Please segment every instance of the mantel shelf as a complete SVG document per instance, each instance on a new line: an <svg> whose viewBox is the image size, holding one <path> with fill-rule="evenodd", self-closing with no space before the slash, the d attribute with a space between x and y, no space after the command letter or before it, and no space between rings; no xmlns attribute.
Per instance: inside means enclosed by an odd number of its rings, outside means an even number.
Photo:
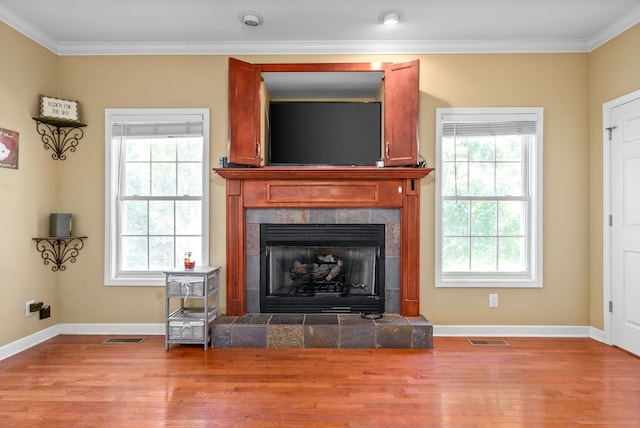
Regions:
<svg viewBox="0 0 640 428"><path fill-rule="evenodd" d="M36 243L36 249L40 253L45 265L53 264L52 271L62 271L66 270L65 262L75 263L76 258L83 247L86 236L80 236L78 237L40 237L32 238Z"/></svg>
<svg viewBox="0 0 640 428"><path fill-rule="evenodd" d="M353 180L382 180L394 178L407 179L416 179L423 178L432 172L435 168L392 167L382 168L363 166L346 167L306 166L302 167L272 166L257 168L215 168L214 170L217 174L226 179L289 180L312 179Z"/></svg>
<svg viewBox="0 0 640 428"><path fill-rule="evenodd" d="M38 133L41 137L45 150L51 149L53 152L51 156L55 160L66 160L65 152L68 150L75 152L77 145L84 135L82 128L88 125L78 122L40 117L33 117L37 124L36 127Z"/></svg>

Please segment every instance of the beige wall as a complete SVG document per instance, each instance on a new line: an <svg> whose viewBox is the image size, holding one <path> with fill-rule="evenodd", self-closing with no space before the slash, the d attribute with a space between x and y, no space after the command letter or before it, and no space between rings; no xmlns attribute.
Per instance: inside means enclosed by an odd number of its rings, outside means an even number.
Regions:
<svg viewBox="0 0 640 428"><path fill-rule="evenodd" d="M34 286L34 293L52 292L53 322L159 323L163 321L163 287L104 287L103 282L104 235L104 109L134 107L208 107L211 111L211 167L227 152L227 56L130 56L56 57L6 27L0 26L0 39L23 66L5 79L6 70L0 71L0 94L13 100L11 108L0 106L0 126L19 130L31 147L21 153L21 168L17 171L0 171L0 185L10 193L3 206L27 207L28 215L3 211L3 231L10 248L2 247L2 266L12 283L1 281L5 296L3 307L12 311L7 320L19 325L10 334L0 333L0 345L47 326L46 322L23 318L25 298L48 298L22 290ZM593 97L588 97L594 86L594 70L606 45L594 54L416 55L404 56L237 56L252 62L400 61L420 57L421 75L420 121L421 153L431 165L435 160L434 133L435 107L518 106L544 106L544 287L540 289L435 289L433 276L434 260L434 178L429 176L422 184L421 261L421 312L435 324L479 324L588 325L599 320L592 306L598 303L593 254L590 259L589 244L597 243L593 238L597 202L590 200L590 186L598 185L589 170L597 163L593 127L589 125L589 115L594 116ZM30 115L40 92L80 101L82 120L88 124L78 150L62 162L53 162L38 143ZM47 214L55 209L74 213L74 230L90 237L77 262L61 273L55 274L41 267L30 236L44 233ZM225 266L225 187L223 179L211 174L211 228L210 263ZM499 293L500 308L488 309L488 293ZM7 263L15 255L29 263L28 274L23 264ZM7 80L18 79L20 92ZM52 287L33 285L47 280ZM608 88L600 97L610 99Z"/></svg>
<svg viewBox="0 0 640 428"><path fill-rule="evenodd" d="M588 189L587 110L588 66L586 53L554 55L421 55L421 152L430 163L435 160L433 124L436 106L544 106L545 112L545 288L530 290L499 289L501 304L499 309L488 309L488 290L435 289L433 275L433 179L423 182L421 312L438 324L588 324L589 297L588 260ZM84 147L76 153L61 176L61 186L69 190L60 195L60 201L78 216L78 225L90 238L82 261L66 273L70 280L59 283L63 320L69 322L162 322L162 288L124 288L104 287L102 282L103 238L103 111L109 107L210 107L212 128L211 155L212 166L225 154L227 139L226 56L127 56L123 57L64 57L60 59L61 93L82 100L84 118L88 124ZM224 265L224 181L212 175L211 263ZM405 60L413 57L372 56L290 57L277 56L259 57L242 58L255 62ZM89 203L84 195L97 194L98 203ZM86 303L99 300L99 309ZM575 253L575 246L583 249ZM577 214L569 206L576 207Z"/></svg>
<svg viewBox="0 0 640 428"><path fill-rule="evenodd" d="M82 146L68 159L69 167L61 174L60 185L67 190L60 194L60 203L77 216L77 229L89 236L81 260L65 273L60 282L60 298L64 322L133 323L157 323L163 321L164 302L164 287L104 287L104 109L112 108L207 107L211 112L211 166L217 166L217 159L225 154L227 129L226 87L226 58L211 56L126 56L122 57L100 56L96 57L60 57L60 89L66 96L81 100L83 120L88 124ZM211 263L224 265L224 200L225 182L211 173Z"/></svg>
<svg viewBox="0 0 640 428"><path fill-rule="evenodd" d="M38 111L39 94L57 96L57 59L55 55L24 37L0 22L0 50L3 64L0 68L0 127L19 132L19 169L0 168L0 324L0 345L8 343L60 322L61 318L58 290L59 275L43 264L31 238L48 234L48 215L62 208L58 204L59 185L57 185L60 169L65 167L64 162L51 160L51 152L43 150L43 144L36 132L36 123L31 119ZM52 318L40 321L38 315L25 318L25 301L38 299L52 306Z"/></svg>
<svg viewBox="0 0 640 428"><path fill-rule="evenodd" d="M603 291L603 157L603 128L609 125L602 123L603 104L640 88L640 25L636 26L591 53L589 57L590 84L589 89L589 113L590 117L589 136L590 171L590 203L589 207L590 221L590 280L590 325L600 329L604 328Z"/></svg>
<svg viewBox="0 0 640 428"><path fill-rule="evenodd" d="M434 108L439 107L461 107L540 106L544 108L544 147L543 170L544 288L537 289L435 289L433 280L434 254L432 242L434 234L433 201L433 186L428 179L423 185L422 260L422 312L435 324L587 325L588 321L589 282L588 273L588 184L587 95L588 79L586 54L537 54L533 55L457 55L425 56L422 62L422 144L428 148L422 152L430 162L434 161ZM488 294L494 292L499 295L500 308L488 308Z"/></svg>

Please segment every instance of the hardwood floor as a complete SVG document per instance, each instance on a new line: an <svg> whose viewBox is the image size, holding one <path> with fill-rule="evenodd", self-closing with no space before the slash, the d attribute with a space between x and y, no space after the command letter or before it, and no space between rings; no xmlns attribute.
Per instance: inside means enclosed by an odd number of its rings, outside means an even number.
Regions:
<svg viewBox="0 0 640 428"><path fill-rule="evenodd" d="M509 347L476 347L461 338L434 338L434 350L342 349L212 349L205 351L199 346L176 346L164 351L164 336L151 336L139 344L102 344L106 336L59 336L0 363L0 427L417 427L574 426L583 424L593 426L640 426L640 359L615 348L587 339L508 338Z"/></svg>

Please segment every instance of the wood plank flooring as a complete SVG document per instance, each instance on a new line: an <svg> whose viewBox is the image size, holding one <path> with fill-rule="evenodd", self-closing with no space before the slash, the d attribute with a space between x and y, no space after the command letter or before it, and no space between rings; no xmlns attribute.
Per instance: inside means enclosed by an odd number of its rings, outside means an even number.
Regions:
<svg viewBox="0 0 640 428"><path fill-rule="evenodd" d="M151 336L139 344L102 344L106 336L59 336L0 363L0 427L267 427L560 427L584 425L606 427L640 427L640 359L621 350L587 339L507 338L508 347L472 346L463 338L434 338L433 350L347 349L212 349L205 351L199 346L176 346L164 351L164 336Z"/></svg>

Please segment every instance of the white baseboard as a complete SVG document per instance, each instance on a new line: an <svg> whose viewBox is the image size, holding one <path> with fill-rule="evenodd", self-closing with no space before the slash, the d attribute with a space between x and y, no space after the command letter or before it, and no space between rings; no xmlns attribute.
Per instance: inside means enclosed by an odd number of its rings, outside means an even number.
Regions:
<svg viewBox="0 0 640 428"><path fill-rule="evenodd" d="M165 323L153 324L138 323L130 324L104 323L62 323L50 327L0 347L0 361L26 350L34 346L61 334L78 335L165 335Z"/></svg>
<svg viewBox="0 0 640 428"><path fill-rule="evenodd" d="M54 325L35 333L0 347L0 361L19 353L34 346L52 338L58 335L58 325Z"/></svg>
<svg viewBox="0 0 640 428"><path fill-rule="evenodd" d="M78 335L165 335L165 323L135 323L129 324L107 323L60 323L0 347L0 361L5 359L61 334ZM588 326L534 326L512 325L433 325L434 336L447 337L580 337L591 338L603 343L604 331Z"/></svg>
<svg viewBox="0 0 640 428"><path fill-rule="evenodd" d="M579 337L591 338L602 342L603 335L602 331L589 326L560 326L498 325L433 325L434 337L538 337Z"/></svg>
<svg viewBox="0 0 640 428"><path fill-rule="evenodd" d="M165 323L160 323L156 324L150 323L119 324L120 323L63 323L58 325L60 329L59 334L80 335L154 335L165 335Z"/></svg>
<svg viewBox="0 0 640 428"><path fill-rule="evenodd" d="M604 330L593 328L595 327L589 327L590 334L589 337L600 342L605 343L606 343L605 338Z"/></svg>

